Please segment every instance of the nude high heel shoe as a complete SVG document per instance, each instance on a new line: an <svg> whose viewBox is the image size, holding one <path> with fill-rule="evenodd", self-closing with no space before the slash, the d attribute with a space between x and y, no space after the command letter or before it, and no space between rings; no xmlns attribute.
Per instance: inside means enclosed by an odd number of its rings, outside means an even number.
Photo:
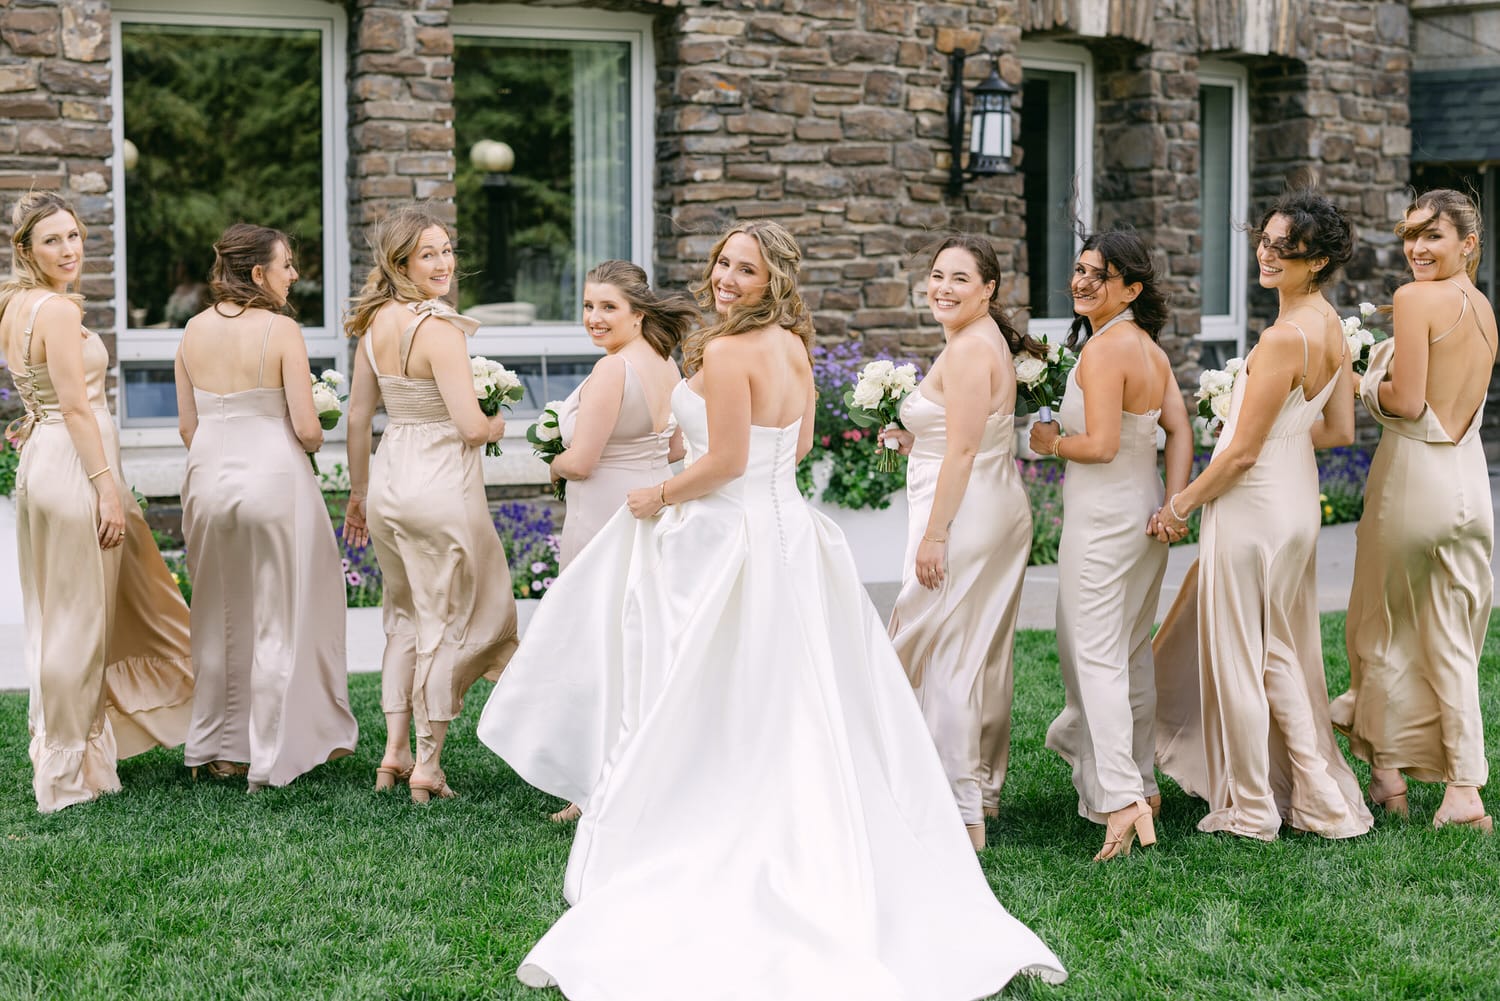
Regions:
<svg viewBox="0 0 1500 1001"><path fill-rule="evenodd" d="M1462 827L1475 829L1486 835L1492 835L1494 826L1493 819L1489 814L1468 820L1451 820L1440 814L1434 817L1433 825L1435 829L1441 830L1446 827Z"/></svg>
<svg viewBox="0 0 1500 1001"><path fill-rule="evenodd" d="M1155 845L1156 839L1151 808L1145 800L1139 800L1132 806L1112 814L1106 826L1106 837L1104 846L1094 857L1094 861L1106 860L1122 855L1129 855L1133 841L1138 837L1142 846ZM1127 811L1131 811L1129 817L1120 817Z"/></svg>

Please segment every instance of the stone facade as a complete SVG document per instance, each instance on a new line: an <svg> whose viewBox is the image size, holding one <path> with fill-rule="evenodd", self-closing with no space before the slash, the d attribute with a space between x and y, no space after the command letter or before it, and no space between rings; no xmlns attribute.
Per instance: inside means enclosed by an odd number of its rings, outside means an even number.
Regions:
<svg viewBox="0 0 1500 1001"><path fill-rule="evenodd" d="M1390 228L1408 178L1410 29L1406 5L1345 0L1270 0L1222 5L1189 0L990 0L640 0L596 5L653 14L656 22L655 272L661 282L679 287L697 276L717 232L737 217L775 217L800 237L805 252L804 288L823 338L861 337L873 352L930 353L940 345L939 332L912 303L913 250L950 227L986 233L995 241L1007 279L1000 295L1024 314L1028 294L1023 180L1019 173L970 180L959 197L947 196L947 57L955 48L995 54L1005 80L1020 84L1022 38L1064 41L1091 49L1095 60L1095 200L1098 224L1131 223L1155 246L1176 306L1165 339L1186 381L1195 366L1199 311L1198 60L1207 53L1248 66L1252 128L1252 218L1294 172L1311 169L1356 221L1363 247L1336 294L1341 307L1380 296L1402 269ZM75 201L90 228L89 321L107 335L113 331L110 65L108 0L0 0L0 189L52 186ZM357 288L368 261L363 231L393 204L427 198L452 215L454 160L451 0L345 0L348 24L347 165L351 288ZM970 88L989 70L985 59L968 64ZM1251 328L1266 318L1265 301L1254 300ZM586 20L588 3L565 8Z"/></svg>

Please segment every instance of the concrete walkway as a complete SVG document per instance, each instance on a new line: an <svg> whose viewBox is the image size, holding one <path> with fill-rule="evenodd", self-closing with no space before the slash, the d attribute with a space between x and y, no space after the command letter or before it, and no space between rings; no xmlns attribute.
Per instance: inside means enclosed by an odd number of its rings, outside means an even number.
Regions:
<svg viewBox="0 0 1500 1001"><path fill-rule="evenodd" d="M1319 611L1344 611L1352 581L1355 543L1355 524L1324 527L1320 532L1318 546ZM379 671L384 643L379 609L352 609L348 612L347 653L350 672ZM1026 574L1019 617L1020 629L1054 629L1057 591L1056 566L1030 567ZM24 662L24 635L21 626L0 624L0 690L24 690L27 686ZM1179 546L1171 549L1158 614L1159 620L1175 598L1186 571L1197 556L1197 546ZM899 589L899 583L867 583L868 590L883 619L888 618ZM519 601L520 623L523 634L536 601ZM1500 478L1491 477L1492 502L1500 509ZM1500 566L1500 548L1491 568Z"/></svg>

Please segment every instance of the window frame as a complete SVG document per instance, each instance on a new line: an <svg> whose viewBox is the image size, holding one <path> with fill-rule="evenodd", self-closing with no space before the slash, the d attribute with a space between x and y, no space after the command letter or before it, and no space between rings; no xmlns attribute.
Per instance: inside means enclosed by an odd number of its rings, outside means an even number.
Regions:
<svg viewBox="0 0 1500 1001"><path fill-rule="evenodd" d="M1207 59L1200 61L1198 74L1200 90L1204 86L1224 88L1231 91L1230 210L1232 220L1247 220L1249 211L1250 164L1249 159L1249 94L1248 73L1245 67L1232 63ZM1234 356L1243 357L1247 339L1247 321L1249 250L1246 239L1229 240L1229 294L1230 314L1201 314L1198 341L1234 342ZM1202 184L1200 163L1200 212L1202 201ZM1200 131L1202 126L1200 101Z"/></svg>
<svg viewBox="0 0 1500 1001"><path fill-rule="evenodd" d="M1074 175L1078 180L1078 215L1088 229L1094 225L1094 138L1096 103L1093 54L1085 47L1050 42L1028 41L1023 39L1017 51L1024 71L1030 69L1068 73L1075 77L1074 138ZM1028 332L1033 336L1041 336L1058 343L1066 337L1073 318L1040 318L1032 316L1028 324ZM1074 257L1082 250L1082 239L1074 233Z"/></svg>
<svg viewBox="0 0 1500 1001"><path fill-rule="evenodd" d="M322 116L325 125L322 158L323 265L324 279L323 316L318 324L302 328L310 357L333 357L338 365L347 361L347 350L337 318L349 294L350 259L347 215L348 193L344 166L347 162L347 17L341 5L320 0L246 0L207 11L198 0L114 0L111 6L111 102L116 111L110 123L114 150L122 150L124 138L122 30L126 24L157 24L207 27L312 29L320 31ZM114 261L116 340L119 371L118 417L122 447L145 447L179 444L175 422L157 418L131 420L123 380L127 363L173 361L181 339L183 328L130 328L127 301L128 260L125 233L125 171L122 156L113 155L111 161L115 240ZM342 426L329 438L342 439Z"/></svg>
<svg viewBox="0 0 1500 1001"><path fill-rule="evenodd" d="M656 69L652 15L571 7L542 7L470 3L454 5L449 22L456 43L463 37L475 37L624 42L629 45L631 134L630 181L632 210L630 259L645 270L649 280L654 275L655 89ZM500 359L533 360L544 356L595 357L602 355L580 322L549 322L524 325L483 325L472 338L472 352ZM468 150L455 150L455 156L468 156Z"/></svg>

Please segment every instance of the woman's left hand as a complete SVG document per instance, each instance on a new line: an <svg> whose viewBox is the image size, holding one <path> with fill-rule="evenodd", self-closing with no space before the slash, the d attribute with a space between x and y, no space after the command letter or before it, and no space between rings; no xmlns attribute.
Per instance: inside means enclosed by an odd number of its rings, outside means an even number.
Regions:
<svg viewBox="0 0 1500 1001"><path fill-rule="evenodd" d="M1038 421L1031 426L1029 443L1032 451L1040 455L1055 455L1056 443L1059 439L1060 427L1056 421L1044 422Z"/></svg>
<svg viewBox="0 0 1500 1001"><path fill-rule="evenodd" d="M645 519L655 517L665 506L662 502L662 489L660 484L631 490L627 495L626 503L632 515L638 519Z"/></svg>
<svg viewBox="0 0 1500 1001"><path fill-rule="evenodd" d="M915 560L916 579L921 586L933 590L940 588L946 575L947 542L936 542L924 537L918 547Z"/></svg>

